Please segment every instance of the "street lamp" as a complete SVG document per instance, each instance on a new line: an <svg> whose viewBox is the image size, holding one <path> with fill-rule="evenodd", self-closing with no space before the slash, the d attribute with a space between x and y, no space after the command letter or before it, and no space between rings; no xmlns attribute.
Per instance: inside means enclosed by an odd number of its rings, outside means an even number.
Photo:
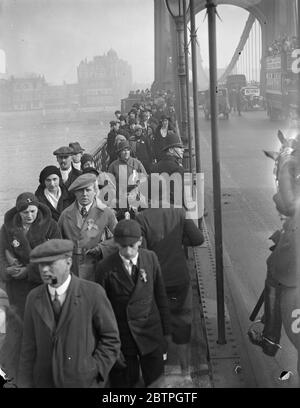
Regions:
<svg viewBox="0 0 300 408"><path fill-rule="evenodd" d="M181 136L183 142L187 143L188 139L187 134L187 100L186 77L185 55L184 44L184 6L188 9L187 4L186 6L187 1L181 0L165 0L166 6L175 23L176 27L177 37L177 58L178 64L177 69L177 73L179 81L179 87L180 101L178 101L180 104Z"/></svg>

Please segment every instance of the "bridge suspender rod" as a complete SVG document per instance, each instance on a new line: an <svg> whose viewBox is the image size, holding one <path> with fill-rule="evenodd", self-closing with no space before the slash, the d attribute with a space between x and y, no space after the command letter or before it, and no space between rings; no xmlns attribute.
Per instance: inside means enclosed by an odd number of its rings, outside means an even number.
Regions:
<svg viewBox="0 0 300 408"><path fill-rule="evenodd" d="M193 173L194 163L193 147L191 129L190 105L190 99L189 76L189 70L188 51L187 28L187 19L186 4L186 0L183 0L183 7L184 29L184 46L186 77L186 90L187 102L186 100L187 106L187 125L189 153L189 169L190 173Z"/></svg>
<svg viewBox="0 0 300 408"><path fill-rule="evenodd" d="M219 141L218 136L218 127L217 122L218 118L217 101L217 61L216 38L216 6L212 0L207 0L206 5L208 16L209 46L209 61L210 83L211 113L211 127L212 149L213 184L214 210L215 245L216 271L217 310L218 328L218 338L217 343L222 345L226 343L225 332L225 316L224 293L223 259L222 232L221 192L220 173Z"/></svg>
<svg viewBox="0 0 300 408"><path fill-rule="evenodd" d="M198 115L198 101L197 68L197 53L196 49L197 41L197 36L195 24L195 15L194 0L190 0L190 19L191 29L190 33L191 47L192 69L193 85L193 97L194 119L194 129L195 145L196 167L196 174L201 172L200 147L200 137Z"/></svg>
<svg viewBox="0 0 300 408"><path fill-rule="evenodd" d="M296 2L297 8L297 31L296 29L297 37L297 46L299 49L300 33L300 0L297 0L297 4ZM297 96L298 100L298 111L300 107L300 71L298 74L298 79L297 77L298 83L298 92ZM299 128L298 131L300 130Z"/></svg>

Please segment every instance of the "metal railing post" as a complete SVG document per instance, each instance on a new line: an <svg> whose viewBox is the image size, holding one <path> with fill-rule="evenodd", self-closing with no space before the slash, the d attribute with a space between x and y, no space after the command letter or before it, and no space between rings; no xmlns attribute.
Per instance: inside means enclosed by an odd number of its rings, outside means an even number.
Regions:
<svg viewBox="0 0 300 408"><path fill-rule="evenodd" d="M225 331L225 315L224 292L223 259L222 232L221 192L220 173L219 141L218 136L218 127L217 90L217 61L216 38L216 6L213 0L207 0L206 4L208 15L209 47L209 60L210 82L211 114L211 127L212 149L213 181L214 213L215 245L216 271L217 308L218 328L218 344L226 344Z"/></svg>

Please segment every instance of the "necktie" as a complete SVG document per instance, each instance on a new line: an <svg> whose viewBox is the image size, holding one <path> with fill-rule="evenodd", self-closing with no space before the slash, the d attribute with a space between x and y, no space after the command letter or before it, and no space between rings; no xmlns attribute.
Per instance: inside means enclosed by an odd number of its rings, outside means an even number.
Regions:
<svg viewBox="0 0 300 408"><path fill-rule="evenodd" d="M85 218L86 217L88 213L86 207L84 206L82 206L81 211L80 211L83 218Z"/></svg>
<svg viewBox="0 0 300 408"><path fill-rule="evenodd" d="M131 277L134 283L136 284L137 280L138 271L137 266L132 263L132 260L131 262L131 267L132 265L131 272Z"/></svg>
<svg viewBox="0 0 300 408"><path fill-rule="evenodd" d="M62 306L59 300L57 292L55 290L54 300L52 302L53 309L56 322L58 321L61 311Z"/></svg>

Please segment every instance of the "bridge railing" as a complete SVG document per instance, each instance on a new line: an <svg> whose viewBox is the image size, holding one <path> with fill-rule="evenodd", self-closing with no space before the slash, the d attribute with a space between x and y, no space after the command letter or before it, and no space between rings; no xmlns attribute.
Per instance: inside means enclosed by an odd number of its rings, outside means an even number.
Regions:
<svg viewBox="0 0 300 408"><path fill-rule="evenodd" d="M92 154L96 167L97 170L100 171L106 171L108 167L109 157L107 153L106 147L107 145L107 141L105 138L101 143L94 151Z"/></svg>

